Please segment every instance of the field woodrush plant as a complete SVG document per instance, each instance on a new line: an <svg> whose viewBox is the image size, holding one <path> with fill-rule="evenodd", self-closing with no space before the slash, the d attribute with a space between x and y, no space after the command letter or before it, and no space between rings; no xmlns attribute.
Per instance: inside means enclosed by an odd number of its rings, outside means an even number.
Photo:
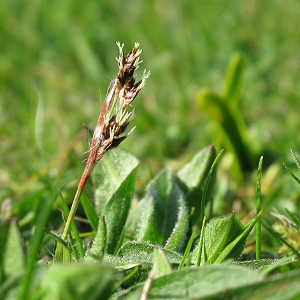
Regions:
<svg viewBox="0 0 300 300"><path fill-rule="evenodd" d="M272 227L281 235L280 239L291 250L280 259L262 259L261 209L263 197L261 191L262 167L263 157L259 161L256 183L256 214L246 225L242 225L239 212L221 216L215 209L215 198L213 187L217 181L216 170L223 150L217 155L216 149L211 145L196 153L193 158L175 173L168 169L163 170L149 182L143 198L134 205L136 177L139 162L135 157L118 147L104 156L107 151L118 146L128 135L124 133L133 117L133 111L126 111L144 85L150 73L145 71L142 80L136 83L134 73L140 62L140 51L137 43L125 59L122 46L118 44L120 53L118 58L119 72L109 89L94 132L87 162L70 211L61 194L57 196L57 190L63 190L65 180L60 180L49 195L52 200L44 203L38 215L26 262L23 257L23 244L18 231L19 224L13 220L0 225L0 299L119 299L264 299L281 300L298 299L300 294L300 271L287 272L280 268L299 269L299 235L300 219L286 209L289 219L279 214L274 214L280 221ZM46 267L41 259L37 265L41 247L49 243L48 237L44 235L44 229L48 227L51 213L58 205L68 218L62 237L57 245L53 262ZM80 233L73 220L79 202L79 198L93 232ZM245 249L251 233L256 225L256 259L247 260ZM81 192L90 176L95 188L94 206L86 194ZM299 161L293 152L293 157L299 170ZM289 170L295 180L299 183L299 178ZM49 232L51 238L57 234Z"/></svg>
<svg viewBox="0 0 300 300"><path fill-rule="evenodd" d="M63 241L67 238L68 233L79 203L80 196L89 177L96 164L103 156L107 151L118 146L130 133L124 134L125 131L130 122L134 117L134 110L128 111L127 109L138 94L145 84L146 80L151 74L145 70L141 80L137 82L134 73L141 61L140 58L141 50L136 42L133 48L126 57L124 57L123 46L118 41L119 55L117 59L119 70L117 77L112 82L103 104L93 136L86 165L80 180L78 186L72 205L62 236Z"/></svg>

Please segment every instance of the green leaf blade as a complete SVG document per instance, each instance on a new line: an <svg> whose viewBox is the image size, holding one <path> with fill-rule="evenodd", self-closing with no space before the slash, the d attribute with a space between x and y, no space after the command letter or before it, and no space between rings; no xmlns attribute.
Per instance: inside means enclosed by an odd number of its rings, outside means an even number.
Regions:
<svg viewBox="0 0 300 300"><path fill-rule="evenodd" d="M147 242L164 246L169 243L169 248L176 249L180 247L184 239L188 224L187 221L188 216L183 197L183 193L176 183L172 174L169 170L165 169L154 178L147 187L146 195L144 199L144 208L141 215L136 235L136 240L142 242Z"/></svg>
<svg viewBox="0 0 300 300"><path fill-rule="evenodd" d="M97 213L101 214L105 208L108 202L120 187L121 185L132 172L135 172L138 166L138 161L136 158L120 148L116 148L107 152L105 156L102 159L96 166L91 176L95 187L95 204Z"/></svg>

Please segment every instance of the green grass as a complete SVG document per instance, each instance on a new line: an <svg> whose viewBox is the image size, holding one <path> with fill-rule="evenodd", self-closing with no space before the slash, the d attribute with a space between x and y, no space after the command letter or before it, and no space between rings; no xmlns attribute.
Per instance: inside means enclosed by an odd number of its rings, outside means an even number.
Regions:
<svg viewBox="0 0 300 300"><path fill-rule="evenodd" d="M135 102L136 116L132 123L137 129L121 146L140 161L135 183L135 197L140 200L149 197L149 181L160 176L170 190L177 189L170 171L160 171L167 166L176 174L193 172L196 152L213 143L217 152L225 148L206 192L206 217L223 216L233 211L245 226L255 220L249 215L256 210L256 197L261 199L262 221L270 226L274 220L269 214L275 206L280 212L288 211L290 219L298 220L300 198L297 167L290 152L291 147L299 159L300 139L299 133L300 89L298 63L300 41L298 19L300 4L296 1L178 1L174 2L150 1L132 1L128 3L108 1L71 1L1 1L0 6L0 199L1 209L0 218L3 222L12 216L17 219L22 243L17 236L6 232L8 224L3 223L0 231L3 238L26 249L23 268L29 270L25 279L20 281L18 271L12 271L13 275L0 292L11 286L19 286L24 296L31 291L35 274L34 265L38 259L51 260L55 250L53 235L43 235L45 229L60 233L63 225L61 213L71 203L87 157L89 139L84 124L94 128L110 82L117 72L116 58L118 51L116 41L125 42L125 54L137 42L141 43L143 64L137 72L139 79L144 68L151 71L151 76ZM103 193L103 184L89 181L84 193L84 205L79 207L78 216L89 219L91 225L76 221L79 234L96 238L101 253L116 254L122 246L122 240L129 241L136 238L117 227L119 243L109 236L105 243L106 228L95 230L100 212L98 199ZM262 227L261 252L262 258L276 258L281 242ZM190 210L177 198L175 208L183 211L189 222L195 222L195 232L199 235L202 227L203 211L196 210L188 217ZM141 208L138 204L128 217L128 228L135 228ZM215 155L209 151L209 159L202 153L198 162L205 162L204 174L209 171ZM255 256L253 243L256 237L252 234L246 237L248 245L243 255ZM138 243L155 234L147 227L138 231ZM124 275L134 282L141 271L127 269ZM217 115L200 105L204 96L217 102L207 102ZM183 261L167 252L166 256L171 265ZM245 176L243 161L248 154L252 160ZM169 231L165 230L153 244L165 246L162 242ZM257 176L257 165L262 155L263 162L259 180ZM192 188L188 179L178 196ZM235 57L240 57L242 62L236 70L233 66ZM50 272L39 286L47 289L47 276L54 280ZM199 190L195 189L186 195L190 202ZM90 247L85 236L81 255ZM112 287L118 279L111 277L107 281L107 286ZM87 265L86 273L92 276L96 270ZM113 227L113 218L100 224ZM267 290L268 282L259 282L260 288ZM96 201L95 212L87 200ZM67 279L71 270L61 275L63 281ZM241 146L236 146L241 136L240 144L247 149L239 153ZM151 209L157 206L147 206L148 216L152 216ZM192 232L185 232L188 236L181 246L188 242ZM203 264L206 260L198 256L197 263ZM242 235L239 228L235 230L236 238ZM184 231L178 230L176 237L180 238ZM94 198L94 187L100 194ZM201 236L201 242L207 238L204 232ZM177 245L176 238L168 245ZM219 116L225 118L224 123L220 122ZM126 220L127 211L121 216ZM109 294L105 288L101 292Z"/></svg>

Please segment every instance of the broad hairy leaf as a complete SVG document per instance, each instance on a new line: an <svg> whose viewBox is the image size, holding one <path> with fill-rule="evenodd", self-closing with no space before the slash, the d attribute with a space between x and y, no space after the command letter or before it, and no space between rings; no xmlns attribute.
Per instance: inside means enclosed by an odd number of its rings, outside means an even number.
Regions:
<svg viewBox="0 0 300 300"><path fill-rule="evenodd" d="M63 300L86 299L84 300L95 299L108 299L113 288L114 278L113 274L114 272L112 268L105 265L99 264L75 263L77 264L59 265L52 265L47 268L47 272L43 277L40 286L43 293L43 299L45 300L50 299Z"/></svg>
<svg viewBox="0 0 300 300"><path fill-rule="evenodd" d="M287 274L281 275L277 275L269 277L261 282L251 283L247 285L236 288L223 293L220 298L214 297L204 298L208 300L223 299L258 300L283 300L300 299L300 274L299 270L296 272L291 272ZM255 276L261 276L261 273L257 272Z"/></svg>
<svg viewBox="0 0 300 300"><path fill-rule="evenodd" d="M4 261L5 257L5 251L9 233L10 226L10 222L6 222L0 225L0 283L2 283L5 279Z"/></svg>
<svg viewBox="0 0 300 300"><path fill-rule="evenodd" d="M165 254L162 249L156 248L154 248L153 259L153 265L154 273L153 271L154 278L171 273L172 271L171 267L167 258Z"/></svg>
<svg viewBox="0 0 300 300"><path fill-rule="evenodd" d="M234 213L225 216L213 219L209 222L205 228L204 233L203 249L202 254L201 261L201 265L206 263L211 264L215 262L215 261L226 247L240 235L242 234L244 227L241 223L237 218ZM243 250L245 245L245 240L236 247L234 252L232 253L230 257L237 258L241 254ZM193 253L193 263L196 263L197 254L199 253L199 249L196 247Z"/></svg>
<svg viewBox="0 0 300 300"><path fill-rule="evenodd" d="M102 260L105 253L105 250L107 238L107 231L105 219L103 216L99 221L98 230L94 240L94 243L88 254L86 258L87 261L94 261L94 260L98 261Z"/></svg>
<svg viewBox="0 0 300 300"><path fill-rule="evenodd" d="M166 248L174 250L179 250L185 238L188 227L188 212L183 197L184 197L183 193L175 181L171 171L165 169L154 178L147 187L145 198L143 200L143 205L144 205L136 234L136 240L139 242L149 242L153 244L166 245Z"/></svg>
<svg viewBox="0 0 300 300"><path fill-rule="evenodd" d="M19 283L22 276L24 276L25 268L25 259L23 251L22 241L16 221L14 219L0 225L0 291L0 299L16 299L20 291L20 287Z"/></svg>
<svg viewBox="0 0 300 300"><path fill-rule="evenodd" d="M96 186L96 205L99 212L101 212L100 217L104 219L106 226L106 238L104 239L97 236L98 235L104 233L100 230L98 230L95 241L105 241L106 243L105 247L99 243L95 243L93 247L105 248L105 253L112 254L116 251L122 235L129 211L134 192L138 162L135 158L124 151L119 149L115 149L108 152L106 156L100 161L99 166L93 173L93 180ZM92 249L96 253L100 252L96 249ZM100 222L98 226L102 226Z"/></svg>
<svg viewBox="0 0 300 300"><path fill-rule="evenodd" d="M95 187L95 203L98 214L101 214L105 208L108 202L120 187L123 182L127 179L130 174L135 173L138 166L138 160L134 157L120 148L116 148L107 152L106 154L96 166L91 176Z"/></svg>
<svg viewBox="0 0 300 300"><path fill-rule="evenodd" d="M279 259L259 259L261 260L257 260L241 261L233 262L233 264L237 264L236 265L248 267L255 270L259 270L266 267L267 266L271 266L275 264L278 260Z"/></svg>
<svg viewBox="0 0 300 300"><path fill-rule="evenodd" d="M207 176L211 166L216 156L216 152L213 145L210 145L199 152L195 155L193 157L190 162L189 162L181 169L177 172L177 176L188 192L189 194L195 190L199 190L203 185Z"/></svg>
<svg viewBox="0 0 300 300"><path fill-rule="evenodd" d="M135 181L136 173L137 169L134 169L129 175L122 183L115 193L113 194L111 198L106 205L101 215L101 218L104 218L106 229L106 239L100 238L99 240L98 235L102 235L102 232L99 227L95 239L99 241L101 240L106 242L105 249L105 253L110 254L115 253L118 244L119 244L129 211L131 203L132 198L134 193ZM103 248L103 245L95 243L93 247L98 247ZM102 222L99 222L99 226L101 226Z"/></svg>
<svg viewBox="0 0 300 300"><path fill-rule="evenodd" d="M199 152L181 169L177 173L177 177L179 185L185 192L186 196L186 201L189 208L195 208L193 219L193 224L197 223L198 220L201 214L201 204L205 182L209 173L211 167L216 157L216 152L214 146L211 145L203 149ZM213 177L210 183L210 188L208 192L207 198L211 197L211 191L214 185L214 179Z"/></svg>
<svg viewBox="0 0 300 300"><path fill-rule="evenodd" d="M161 272L165 272L167 273L169 269L168 264L173 264L178 265L182 259L181 255L173 251L167 250L161 248L158 253L154 254L158 246L147 243L127 242L121 247L115 256L109 255L104 255L103 261L111 264L115 266L115 268L123 272L124 276L128 275L135 267L134 275L130 278L130 282L129 286L142 281L146 279L153 265L155 260L158 265L158 270L154 273ZM162 251L165 257L161 255Z"/></svg>
<svg viewBox="0 0 300 300"><path fill-rule="evenodd" d="M249 235L260 217L261 213L260 213L243 229L242 233L237 236L233 241L229 243L223 251L219 254L217 258L214 262L215 264L221 263L225 260L229 258L237 258L241 253L242 252L246 242L246 240Z"/></svg>
<svg viewBox="0 0 300 300"><path fill-rule="evenodd" d="M148 299L153 299L157 300L162 299L180 299L184 300L189 299L233 299L225 296L237 288L248 286L263 280L263 275L262 275L256 271L242 267L230 265L211 265L200 268L189 267L191 268L184 268L178 271L157 278L153 280L148 296ZM130 289L118 299L139 299L142 292L143 282ZM230 296L234 296L233 292Z"/></svg>
<svg viewBox="0 0 300 300"><path fill-rule="evenodd" d="M155 245L149 244L149 243L127 242L120 248L116 255L116 257L118 257L122 260L127 263L141 263L152 264L153 260L153 251L158 247ZM174 264L179 264L181 260L181 255L173 251L171 251L166 249L162 249L162 250L169 262L169 263Z"/></svg>

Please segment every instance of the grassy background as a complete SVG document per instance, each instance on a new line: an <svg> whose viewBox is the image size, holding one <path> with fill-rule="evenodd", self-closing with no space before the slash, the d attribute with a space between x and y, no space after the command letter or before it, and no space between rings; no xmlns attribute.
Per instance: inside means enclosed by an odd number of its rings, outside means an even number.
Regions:
<svg viewBox="0 0 300 300"><path fill-rule="evenodd" d="M83 124L94 127L110 80L116 76L117 68L115 58L118 53L115 41L124 42L126 54L137 40L141 43L143 62L139 71L150 69L152 74L135 103L137 117L133 122L137 127L133 135L122 146L142 161L138 185L142 187L163 165L178 165L201 148L215 142L211 121L208 115L200 111L196 101L200 88L207 87L220 91L229 59L236 52L241 53L246 61L246 69L241 109L251 137L259 142L266 153L271 153L273 161L291 163L290 148L298 152L300 144L299 98L300 94L299 67L300 25L298 21L300 5L299 1L235 1L231 0L195 1L131 1L127 3L115 0L95 1L14 1L0 2L0 152L0 202L8 197L15 203L42 199L54 180L68 173L67 199L71 200L78 180L84 167L82 162L86 156L81 154L87 150L87 139ZM287 198L281 189L281 194L274 194L274 201ZM295 200L299 199L299 193L293 196L287 194ZM287 182L288 191L295 190Z"/></svg>

